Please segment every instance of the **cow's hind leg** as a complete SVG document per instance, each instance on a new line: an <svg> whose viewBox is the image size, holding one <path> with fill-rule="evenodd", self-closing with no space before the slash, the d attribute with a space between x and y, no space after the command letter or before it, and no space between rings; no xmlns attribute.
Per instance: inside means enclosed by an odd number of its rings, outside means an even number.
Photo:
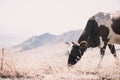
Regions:
<svg viewBox="0 0 120 80"><path fill-rule="evenodd" d="M108 46L111 52L115 58L117 57L115 47L114 45L109 44Z"/></svg>
<svg viewBox="0 0 120 80"><path fill-rule="evenodd" d="M115 46L110 44L108 45L111 52L116 59L116 64L118 65L119 64L118 61L118 56L116 54Z"/></svg>

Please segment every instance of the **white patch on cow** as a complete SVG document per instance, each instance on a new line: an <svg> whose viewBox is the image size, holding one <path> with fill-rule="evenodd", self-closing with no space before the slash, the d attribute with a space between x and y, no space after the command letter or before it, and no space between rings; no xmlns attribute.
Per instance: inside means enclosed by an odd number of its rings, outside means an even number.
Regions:
<svg viewBox="0 0 120 80"><path fill-rule="evenodd" d="M108 37L110 40L109 39L108 44L120 44L120 35L116 34L112 29L113 28L109 27L110 32Z"/></svg>
<svg viewBox="0 0 120 80"><path fill-rule="evenodd" d="M75 59L76 62L79 60Z"/></svg>
<svg viewBox="0 0 120 80"><path fill-rule="evenodd" d="M77 55L77 59L80 59L79 55L78 57Z"/></svg>
<svg viewBox="0 0 120 80"><path fill-rule="evenodd" d="M106 27L110 27L112 23L111 16L111 15L107 13L99 12L99 13L94 16L94 17L98 24L98 26L103 25L108 26Z"/></svg>
<svg viewBox="0 0 120 80"><path fill-rule="evenodd" d="M98 47L102 48L104 45L104 40L103 42L102 37L99 37L100 41L100 46Z"/></svg>

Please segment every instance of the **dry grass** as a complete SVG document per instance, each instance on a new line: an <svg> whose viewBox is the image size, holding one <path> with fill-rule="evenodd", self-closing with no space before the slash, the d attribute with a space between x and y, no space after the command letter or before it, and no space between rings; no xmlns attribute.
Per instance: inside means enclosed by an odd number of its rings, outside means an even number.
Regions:
<svg viewBox="0 0 120 80"><path fill-rule="evenodd" d="M16 53L11 50L6 50L6 54L4 58L4 67L3 71L0 72L0 76L3 77L8 77L13 79L18 78L22 79L41 80L120 80L120 64L119 60L117 60L111 55L109 50L107 48L106 54L104 58L100 64L100 66L98 66L98 64L100 60L99 49L88 49L87 51L79 62L74 66L70 68L68 68L67 63L68 55L66 55L68 50L68 46L64 44L61 43L50 46L45 46L29 51L24 52ZM120 51L118 49L117 53L119 58L120 58L120 54L119 56ZM119 48L119 47L120 46L116 47ZM1 60L1 56L0 58Z"/></svg>

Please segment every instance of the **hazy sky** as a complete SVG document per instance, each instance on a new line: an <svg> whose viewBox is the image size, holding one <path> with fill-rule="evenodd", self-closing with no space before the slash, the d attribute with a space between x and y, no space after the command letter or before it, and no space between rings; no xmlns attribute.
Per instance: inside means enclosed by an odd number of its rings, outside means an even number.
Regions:
<svg viewBox="0 0 120 80"><path fill-rule="evenodd" d="M71 30L82 29L84 28L89 17L100 11L107 12L112 12L120 9L120 0L0 0L0 34L3 33L14 34L18 35L27 36L39 35L46 32L49 32L53 34L60 34L67 31Z"/></svg>

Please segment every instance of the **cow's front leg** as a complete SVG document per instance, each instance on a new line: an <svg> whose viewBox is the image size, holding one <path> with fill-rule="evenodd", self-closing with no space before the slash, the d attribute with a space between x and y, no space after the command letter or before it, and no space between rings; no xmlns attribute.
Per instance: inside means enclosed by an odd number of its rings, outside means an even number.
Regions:
<svg viewBox="0 0 120 80"><path fill-rule="evenodd" d="M100 51L101 55L100 53L101 57L101 61L103 59L105 52L107 44L107 42L110 40L104 37L99 37L100 41Z"/></svg>
<svg viewBox="0 0 120 80"><path fill-rule="evenodd" d="M105 53L106 47L107 46L106 43L101 49L100 51L101 53L101 58L102 60Z"/></svg>
<svg viewBox="0 0 120 80"><path fill-rule="evenodd" d="M100 50L101 59L100 60L98 64L98 67L100 67L100 65L104 56L106 48L106 45L104 45Z"/></svg>

